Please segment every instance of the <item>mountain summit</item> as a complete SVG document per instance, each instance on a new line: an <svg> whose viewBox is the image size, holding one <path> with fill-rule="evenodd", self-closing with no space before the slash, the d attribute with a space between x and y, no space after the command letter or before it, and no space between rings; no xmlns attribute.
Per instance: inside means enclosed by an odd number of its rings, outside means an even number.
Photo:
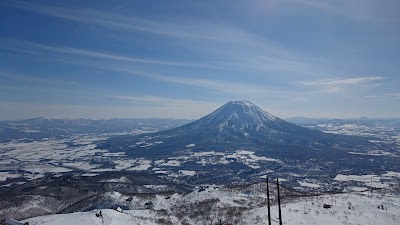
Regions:
<svg viewBox="0 0 400 225"><path fill-rule="evenodd" d="M169 154L173 152L186 151L189 145L191 150L214 150L239 149L268 150L272 149L277 150L281 149L286 150L312 149L317 150L331 148L333 145L360 142L365 142L357 137L329 134L295 125L285 121L263 110L254 104L248 101L230 101L219 108L210 114L205 116L200 119L185 125L169 130L154 133L135 136L122 137L115 139L114 143L118 143L115 149L131 147L127 153L135 155L150 154ZM149 144L145 146L138 145L137 143L147 143L150 141L158 144Z"/></svg>
<svg viewBox="0 0 400 225"><path fill-rule="evenodd" d="M273 123L278 118L264 111L259 107L248 101L230 101L212 113L207 116L202 118L200 121L205 123L210 126L215 126L221 131L232 128L234 130L245 130L251 128L255 130L261 129L267 127L269 123Z"/></svg>

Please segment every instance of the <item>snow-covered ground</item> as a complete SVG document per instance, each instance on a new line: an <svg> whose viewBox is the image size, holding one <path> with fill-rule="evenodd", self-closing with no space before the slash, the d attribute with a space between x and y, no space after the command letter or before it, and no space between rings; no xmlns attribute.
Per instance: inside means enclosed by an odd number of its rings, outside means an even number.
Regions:
<svg viewBox="0 0 400 225"><path fill-rule="evenodd" d="M378 195L370 195L367 193L357 194L352 193L348 194L325 195L323 196L302 198L296 202L284 204L282 208L283 224L298 224L311 225L315 224L334 225L338 224L357 225L374 225L378 224L383 225L391 225L400 224L400 196ZM251 210L246 216L249 224L266 224L265 215L266 207ZM271 211L273 221L277 224L278 216L277 207L273 207ZM326 209L322 206L327 203L333 207Z"/></svg>
<svg viewBox="0 0 400 225"><path fill-rule="evenodd" d="M181 166L184 162L193 161L204 165L209 164L227 164L237 160L251 168L258 168L263 164L273 162L279 162L279 160L264 157L256 156L254 152L245 150L240 150L228 151L224 153L211 151L209 152L196 152L181 156L158 160L151 160L142 158L138 159L131 159L127 158L125 152L109 152L103 149L97 149L93 142L109 138L105 136L76 136L71 138L56 140L44 139L40 141L27 142L13 141L5 143L0 143L0 170L7 171L0 173L0 181L20 177L31 179L43 177L45 173L62 173L74 171L98 172L105 171L136 170L152 170L153 167L163 167L168 168ZM145 146L150 143L144 142L138 142L137 145ZM103 166L104 162L110 162L114 163ZM190 144L186 147L192 147L196 144ZM19 171L17 174L12 171ZM186 172L181 174L188 175ZM70 143L74 143L71 147Z"/></svg>
<svg viewBox="0 0 400 225"><path fill-rule="evenodd" d="M238 163L245 166L240 170L256 170L254 177L262 177L274 168L278 168L287 166L284 161L246 149L229 149L222 152L218 152L205 149L201 152L191 150L196 144L190 142L186 143L187 151L181 155L167 158L132 158L127 156L123 148L115 152L111 152L96 145L97 141L107 140L111 134L102 135L78 135L62 139L51 139L45 138L39 141L15 140L0 144L0 187L14 187L19 183L44 177L48 174L57 176L61 176L66 173L95 174L108 171L151 171L164 179L175 181L180 178L187 180L196 177L200 177L207 173L207 165L214 168L220 166L225 168ZM327 190L327 184L332 182L338 186L350 186L355 190L359 188L390 188L396 185L400 179L400 171L396 168L388 168L388 171L382 171L381 175L370 172L354 174L343 173L339 174L333 174L336 178L330 177L326 180L309 180L310 177L301 177L310 171L299 172L299 178L293 179L286 177L295 190L302 191ZM364 151L360 149L355 149L348 153L366 156L398 158L398 154L393 151L376 150ZM144 148L163 143L149 138L140 142L136 142L134 146L140 146ZM351 125L347 125L337 129L365 129L367 128ZM333 125L323 125L331 130ZM377 131L381 132L383 130L373 130L375 135ZM298 165L300 170L305 169ZM321 169L317 167L317 172Z"/></svg>
<svg viewBox="0 0 400 225"><path fill-rule="evenodd" d="M68 225L72 224L77 225L125 225L134 224L153 225L157 224L157 214L149 210L132 211L125 211L121 213L115 210L109 209L103 209L102 212L102 218L95 215L97 211L85 212L79 212L68 214L59 214L55 215L32 218L27 220L29 224L56 225Z"/></svg>
<svg viewBox="0 0 400 225"><path fill-rule="evenodd" d="M249 195L215 186L210 186L200 192L196 191L184 196L176 194L167 198L163 196L156 196L152 201L153 209L146 209L126 210L121 213L113 209L101 209L103 218L95 217L99 209L88 212L78 212L70 214L57 214L27 219L26 221L34 225L65 225L70 224L83 225L144 224L148 225L161 224L174 224L178 225L189 224L209 224L213 221L220 221L224 224L241 224L245 225L258 224L267 224L267 209L264 202L253 194ZM340 224L355 225L400 225L400 196L376 193L363 192L365 193L352 193L295 198L283 198L282 210L283 224L296 224L311 225L315 224L334 225ZM189 209L199 203L210 202L214 201L205 217L198 217L189 214L183 215L176 213L185 207L190 211L202 210L203 205L199 204L193 209ZM271 210L272 224L278 224L278 214L277 205L273 203ZM111 197L116 199L127 197L117 193L111 193ZM234 214L217 214L229 209L233 209ZM332 208L324 208L323 204L328 204ZM134 204L138 203L139 199L133 199ZM257 198L262 203L257 205ZM250 198L253 203L249 205Z"/></svg>
<svg viewBox="0 0 400 225"><path fill-rule="evenodd" d="M280 160L256 155L255 152L243 149L220 152L211 151L197 152L189 152L183 155L163 159L131 158L127 158L125 152L109 152L103 149L98 149L94 142L107 139L107 136L97 136L81 135L69 138L57 140L47 139L40 141L26 142L20 141L12 141L5 143L0 143L0 178L1 186L6 187L14 186L20 182L44 177L46 173L55 174L60 177L63 173L80 171L83 174L90 174L108 171L119 171L123 170L130 171L152 171L156 174L168 179L174 179L178 177L186 177L202 174L202 166L213 165L226 165L232 163L240 163L251 169L270 168L284 163ZM394 185L400 178L399 171L386 171L386 174L378 175L374 174L358 175L344 175L338 174L333 181L342 184L351 184L352 187L359 188L373 187L376 188L388 188ZM314 180L310 181L306 179L299 179L291 184L298 185L292 187L298 190L315 190L324 188L326 182L322 182ZM185 168L184 164L195 163L200 167ZM136 145L145 145L151 143L147 141L145 142L137 142ZM375 152L370 152L367 154L384 154L376 150ZM268 170L264 170L259 176L265 175ZM363 153L351 152L351 154L365 154ZM352 185L355 181L357 185ZM191 146L195 144L188 144Z"/></svg>
<svg viewBox="0 0 400 225"><path fill-rule="evenodd" d="M5 143L0 143L0 156L2 159L0 165L0 170L10 171L7 174L0 174L0 180L4 180L8 178L17 178L10 172L13 171L18 171L19 177L23 177L29 179L35 179L42 176L46 173L55 173L57 174L69 172L77 170L89 170L97 168L99 165L93 162L102 157L108 157L101 155L108 152L107 150L97 149L95 144L92 143L95 141L104 140L108 137L77 136L72 138L57 140L53 140L45 139L41 141L26 142L16 141L12 141ZM73 143L75 146L70 146L66 143Z"/></svg>

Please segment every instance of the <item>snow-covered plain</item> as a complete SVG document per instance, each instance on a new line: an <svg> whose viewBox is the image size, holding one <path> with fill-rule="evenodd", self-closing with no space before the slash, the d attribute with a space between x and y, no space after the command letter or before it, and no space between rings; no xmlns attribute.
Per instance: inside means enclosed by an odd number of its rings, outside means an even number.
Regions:
<svg viewBox="0 0 400 225"><path fill-rule="evenodd" d="M397 181L399 180L394 180L392 179L397 178L400 173L395 172L391 171L388 171L387 173L380 175L340 175L342 174L337 175L334 179L336 181L340 181L345 182L354 181L359 183L363 183L363 185L367 187L380 188L385 188L390 186L391 184L394 185L399 182Z"/></svg>
<svg viewBox="0 0 400 225"><path fill-rule="evenodd" d="M106 140L109 136L99 136L79 135L72 137L58 140L46 139L39 141L26 142L24 141L13 141L5 143L0 143L0 181L4 187L10 187L17 184L22 181L31 180L43 177L47 174L53 174L57 176L70 172L78 172L84 174L96 174L107 171L119 171L123 170L130 171L151 171L163 177L177 178L197 175L201 175L201 166L212 165L226 165L232 163L240 163L246 166L250 169L257 169L276 164L284 164L280 160L263 156L258 156L255 152L244 149L234 150L222 152L211 151L195 152L189 152L185 155L161 159L156 159L136 158L138 159L127 158L125 152L109 152L103 149L98 149L94 141ZM344 175L338 174L333 181L343 184L356 181L356 185L351 185L351 190L356 190L353 188L386 188L396 183L400 178L399 171L386 171L386 174L378 175L373 174L360 176L354 175ZM316 181L298 180L293 183L299 185L293 188L297 190L317 189L325 186L323 183ZM201 165L200 167L188 169L183 166L188 162L192 162ZM148 141L135 143L138 145L158 144ZM261 177L269 170L266 170L258 176ZM188 144L192 147L196 144Z"/></svg>
<svg viewBox="0 0 400 225"><path fill-rule="evenodd" d="M0 144L0 155L2 159L0 166L0 170L7 171L19 171L18 174L22 177L29 179L34 179L42 176L46 173L63 173L78 170L89 170L97 168L99 165L93 162L93 159L100 158L107 150L96 149L96 145L92 143L95 141L108 139L107 137L77 136L72 138L57 140L53 140L45 139L41 141L26 142L20 141L13 141ZM2 174L0 179L4 179L5 175ZM70 146L66 143L73 143L73 146ZM12 178L11 175L7 175L8 178Z"/></svg>
<svg viewBox="0 0 400 225"><path fill-rule="evenodd" d="M21 178L30 180L44 177L46 173L60 175L64 173L80 171L84 173L127 170L149 170L153 165L153 161L144 159L127 159L124 152L109 152L103 149L97 149L93 142L97 141L106 140L109 136L102 136L78 135L69 138L56 140L52 139L44 139L41 141L34 141L16 140L5 143L0 143L0 182ZM180 161L174 160L165 162L164 166L180 166ZM108 165L104 165L105 161Z"/></svg>
<svg viewBox="0 0 400 225"><path fill-rule="evenodd" d="M246 165L250 168L260 168L260 163L275 162L279 162L279 160L264 157L256 156L254 152L244 150L228 151L223 153L211 151L207 152L197 152L181 156L158 160L151 160L142 158L138 159L130 159L126 157L125 152L109 152L103 149L97 149L93 142L106 139L109 137L76 136L71 138L56 140L44 139L41 141L25 142L21 141L13 141L6 143L0 143L0 155L2 159L0 162L0 171L7 171L0 173L0 181L21 177L29 179L34 179L39 177L43 177L45 173L52 173L59 174L74 171L80 171L88 173L106 171L135 170L150 170L154 167L168 168L181 166L183 163L191 160L204 165L209 164L227 164L232 162L232 160L236 160ZM144 142L136 143L144 146L150 143ZM113 162L105 166L103 162ZM194 144L189 144L188 147L196 146ZM17 174L12 171L19 171ZM70 145L67 143L73 143L74 145ZM189 174L181 173L185 176Z"/></svg>

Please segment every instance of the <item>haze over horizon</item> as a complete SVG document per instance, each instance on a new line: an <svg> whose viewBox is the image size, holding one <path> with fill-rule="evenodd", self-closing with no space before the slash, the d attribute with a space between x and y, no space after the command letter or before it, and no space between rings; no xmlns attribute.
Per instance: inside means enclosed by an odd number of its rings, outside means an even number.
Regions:
<svg viewBox="0 0 400 225"><path fill-rule="evenodd" d="M231 100L248 100L274 115L283 118L298 116L319 118L400 117L400 80L398 63L400 59L400 2L393 0L381 2L369 0L334 0L319 1L311 0L191 1L170 1L166 4L152 4L147 1L79 1L57 2L45 0L37 1L17 1L3 0L0 4L0 120L30 118L43 116L56 117L133 118L168 117L196 119L206 115Z"/></svg>

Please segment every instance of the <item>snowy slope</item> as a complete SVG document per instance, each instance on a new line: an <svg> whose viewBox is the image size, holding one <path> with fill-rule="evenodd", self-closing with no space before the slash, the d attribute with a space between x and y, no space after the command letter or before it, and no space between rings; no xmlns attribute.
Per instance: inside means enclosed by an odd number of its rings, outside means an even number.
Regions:
<svg viewBox="0 0 400 225"><path fill-rule="evenodd" d="M379 195L359 194L351 193L353 194L344 194L328 195L316 197L311 197L303 198L292 203L285 204L282 208L283 224L291 224L318 225L322 224L327 225L345 224L350 225L374 225L378 224L383 225L396 225L400 224L400 196ZM245 216L249 224L268 224L265 217L266 207L252 210ZM271 210L273 220L277 225L278 217L278 213L276 205ZM329 204L333 207L329 209L323 208L323 204ZM383 210L377 207L382 205L385 206Z"/></svg>
<svg viewBox="0 0 400 225"><path fill-rule="evenodd" d="M114 225L135 224L152 225L159 224L155 222L156 214L155 212L151 212L148 210L132 211L126 211L122 213L112 209L103 209L102 212L102 218L98 217L94 214L99 211L83 212L79 212L68 214L58 214L33 218L26 220L31 224L36 225L34 224L51 225L68 225L72 224L77 225Z"/></svg>
<svg viewBox="0 0 400 225"><path fill-rule="evenodd" d="M112 209L102 209L103 219L94 216L99 210L87 212L80 212L69 214L62 214L43 216L25 220L34 225L65 225L69 224L84 225L93 225L102 224L106 225L123 224L146 224L150 225L157 224L206 224L218 222L220 218L223 223L250 225L251 224L267 224L267 209L264 202L261 206L257 207L255 201L250 208L247 200L251 198L256 201L253 194L242 194L222 188L216 188L216 186L207 188L201 192L194 192L188 195L184 196L177 195L171 196L173 200L166 199L161 196L156 197L154 209L149 209L127 210L120 213ZM400 224L400 196L381 194L372 194L367 193L352 193L296 198L285 198L282 208L283 224L301 224L308 225L317 224L332 225L341 224L356 225L360 224L365 225L391 225ZM173 214L173 212L178 212L185 207L193 207L193 204L213 200L218 203L211 206L212 210L204 217L197 217L193 215L185 215ZM278 215L276 203L274 204L271 209L273 224L278 224ZM221 214L215 212L224 212L225 209L232 209L236 207L231 213ZM192 209L198 214L203 205L198 205L199 207ZM322 208L323 204L329 204L333 207L329 209ZM377 208L383 206L384 208Z"/></svg>

